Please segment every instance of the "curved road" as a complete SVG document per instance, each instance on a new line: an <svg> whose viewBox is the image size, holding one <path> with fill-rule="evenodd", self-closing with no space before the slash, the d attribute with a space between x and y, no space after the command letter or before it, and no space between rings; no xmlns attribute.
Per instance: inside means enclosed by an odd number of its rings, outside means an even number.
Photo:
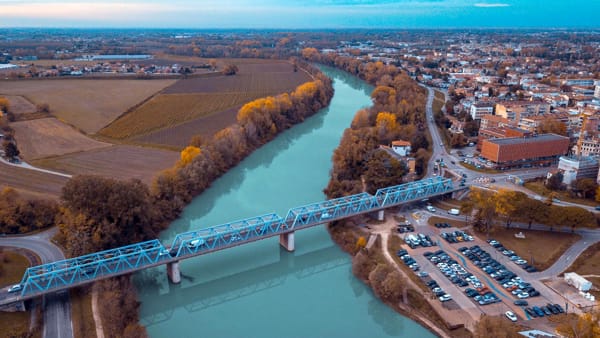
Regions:
<svg viewBox="0 0 600 338"><path fill-rule="evenodd" d="M69 338L73 338L73 331L71 317L71 312L68 293L57 293L44 296L43 301L43 310L44 322L43 337L54 338L54 337ZM60 260L65 258L61 250L55 245L50 242L50 238L56 233L57 229L55 228L29 236L0 237L0 246L15 247L29 250L37 254L44 263Z"/></svg>

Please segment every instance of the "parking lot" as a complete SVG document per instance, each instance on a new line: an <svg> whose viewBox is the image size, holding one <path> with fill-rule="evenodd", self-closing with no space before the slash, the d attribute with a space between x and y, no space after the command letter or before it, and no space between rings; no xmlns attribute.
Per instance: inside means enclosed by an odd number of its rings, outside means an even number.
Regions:
<svg viewBox="0 0 600 338"><path fill-rule="evenodd" d="M430 291L431 297L435 297L448 311L461 309L470 314L472 318L477 318L482 314L505 316L506 311L512 311L516 316L518 321L541 320L565 310L565 302L562 297L540 281L528 279L528 261L515 255L496 241L491 244L474 237L467 233L448 224L440 223L433 226L418 223L414 229L420 234L428 237L431 243L437 244L430 247L417 245L406 247L406 253L419 268L415 273L420 275L421 279ZM480 256L472 252L472 248L477 252L481 252ZM399 234L401 238L407 234Z"/></svg>

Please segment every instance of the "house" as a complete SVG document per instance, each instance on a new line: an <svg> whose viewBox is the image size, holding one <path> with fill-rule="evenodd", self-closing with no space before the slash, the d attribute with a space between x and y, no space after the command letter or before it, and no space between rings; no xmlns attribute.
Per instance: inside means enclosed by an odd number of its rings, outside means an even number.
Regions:
<svg viewBox="0 0 600 338"><path fill-rule="evenodd" d="M402 140L398 140L396 141L392 141L392 150L397 154L401 156L408 156L408 155L411 151L411 143L407 141Z"/></svg>

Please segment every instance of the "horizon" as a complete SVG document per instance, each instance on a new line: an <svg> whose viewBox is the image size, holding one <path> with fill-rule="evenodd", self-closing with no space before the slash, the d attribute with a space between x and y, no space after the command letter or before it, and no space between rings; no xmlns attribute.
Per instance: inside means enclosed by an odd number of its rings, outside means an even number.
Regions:
<svg viewBox="0 0 600 338"><path fill-rule="evenodd" d="M152 0L147 1L135 0L123 3L112 0L93 2L78 0L38 0L30 1L0 0L0 28L115 29L244 29L258 30L353 29L550 29L595 29L600 28L596 13L600 12L600 3L577 0L567 2L560 0L499 0L495 1L475 0L311 0L307 1L291 0L283 2L274 0L226 0L217 5L207 1L176 0L172 1Z"/></svg>

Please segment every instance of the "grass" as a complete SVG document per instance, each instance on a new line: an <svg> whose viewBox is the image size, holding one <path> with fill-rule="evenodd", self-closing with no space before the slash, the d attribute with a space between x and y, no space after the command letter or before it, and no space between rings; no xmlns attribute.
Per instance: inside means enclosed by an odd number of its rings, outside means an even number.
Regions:
<svg viewBox="0 0 600 338"><path fill-rule="evenodd" d="M70 295L71 303L71 312L73 323L74 337L81 338L96 337L96 329L92 311L92 298L90 288L77 288L75 289L71 289Z"/></svg>
<svg viewBox="0 0 600 338"><path fill-rule="evenodd" d="M0 94L15 95L20 95L35 104L48 103L53 115L71 125L87 133L94 133L108 124L128 109L151 96L165 87L175 82L174 80L121 80L109 79L105 80L81 79L55 80L0 81Z"/></svg>
<svg viewBox="0 0 600 338"><path fill-rule="evenodd" d="M587 248L573 263L569 268L564 271L569 272L575 272L581 275L586 276L591 275L600 276L600 243L596 243ZM590 281L591 281L594 286L590 292L596 297L600 297L600 292L597 287L600 285L600 277L584 277Z"/></svg>
<svg viewBox="0 0 600 338"><path fill-rule="evenodd" d="M596 206L599 204L594 201L589 199L577 198L572 197L568 191L557 191L551 190L546 187L545 186L542 181L533 181L524 183L524 187L538 194L538 195L547 196L554 192L557 193L557 198L564 201L574 203L587 205L592 206Z"/></svg>
<svg viewBox="0 0 600 338"><path fill-rule="evenodd" d="M490 233L490 238L496 239L506 248L512 250L519 256L528 261L528 264L535 266L539 271L543 271L556 262L567 249L581 238L581 235L561 232L539 231L516 229L508 229L499 226L492 229ZM477 232L475 234L483 240L487 239L486 234ZM519 232L523 232L525 239L520 239L513 236Z"/></svg>
<svg viewBox="0 0 600 338"><path fill-rule="evenodd" d="M432 104L433 114L441 112L441 110L445 103L445 97L443 93L437 90L434 90L434 98Z"/></svg>
<svg viewBox="0 0 600 338"><path fill-rule="evenodd" d="M25 270L30 266L29 260L24 256L12 251L4 250L2 254L2 258L0 268L0 285L4 286L18 283L21 279ZM10 337L18 333L25 333L29 331L30 311L25 312L0 312L0 337Z"/></svg>
<svg viewBox="0 0 600 338"><path fill-rule="evenodd" d="M101 136L118 139L125 139L149 133L160 129L174 126L194 119L203 117L253 100L265 96L270 93L260 92L241 92L239 93L213 93L191 94L166 94L156 96L133 111L116 120L108 126L100 131Z"/></svg>
<svg viewBox="0 0 600 338"><path fill-rule="evenodd" d="M476 166L469 164L465 163L462 161L460 161L459 164L468 169L479 172L484 173L490 174L503 173L503 171L493 169L485 168L477 168Z"/></svg>

